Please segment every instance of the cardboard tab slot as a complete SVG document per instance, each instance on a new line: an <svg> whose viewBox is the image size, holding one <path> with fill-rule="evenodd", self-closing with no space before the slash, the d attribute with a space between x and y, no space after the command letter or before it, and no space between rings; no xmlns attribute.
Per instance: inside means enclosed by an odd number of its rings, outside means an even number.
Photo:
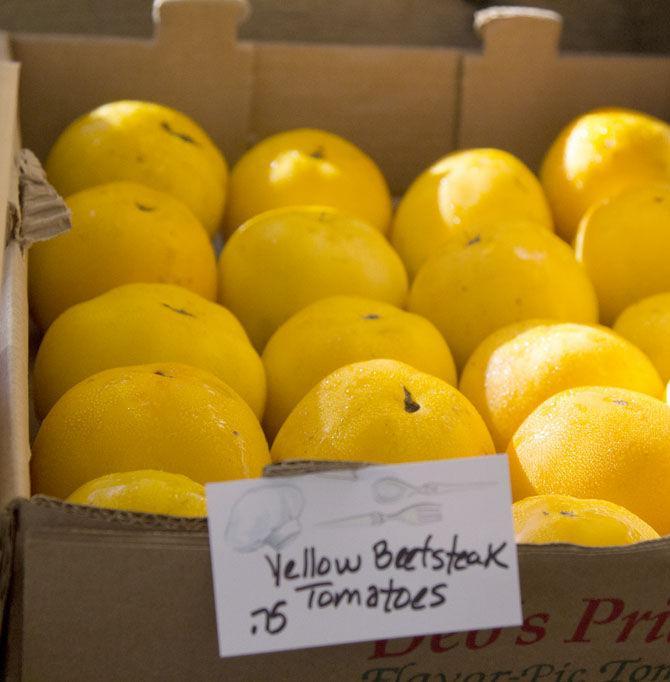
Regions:
<svg viewBox="0 0 670 682"><path fill-rule="evenodd" d="M524 59L547 58L554 57L558 50L562 26L562 17L557 13L549 10L521 7L492 7L475 13L475 29L483 42L485 56L494 58L501 55L507 60L510 56L522 54Z"/></svg>

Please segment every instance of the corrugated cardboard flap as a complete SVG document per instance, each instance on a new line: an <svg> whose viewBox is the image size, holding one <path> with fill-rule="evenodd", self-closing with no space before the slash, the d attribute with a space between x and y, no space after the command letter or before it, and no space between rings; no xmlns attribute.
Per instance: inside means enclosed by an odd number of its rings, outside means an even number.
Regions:
<svg viewBox="0 0 670 682"><path fill-rule="evenodd" d="M28 500L20 499L13 502L12 506L21 513L30 524L43 523L49 527L74 525L87 528L136 530L155 531L195 531L202 532L207 530L206 519L198 517L182 517L165 515L142 513L72 504L52 497L37 495Z"/></svg>
<svg viewBox="0 0 670 682"><path fill-rule="evenodd" d="M9 504L5 510L2 529L3 555L5 540L14 541L18 535L20 540L28 533L36 531L58 533L76 529L98 530L103 533L114 532L139 532L149 536L157 532L167 531L180 538L189 533L207 534L207 518L182 517L109 509L72 504L55 498L37 495L28 500L20 498ZM526 544L519 545L519 553L525 557L570 556L600 557L604 556L665 555L670 561L670 535L660 539L622 546L602 547L588 547L562 543L540 545ZM312 463L294 462L287 465L273 465L273 475L286 476L306 473L330 471L337 472L351 470L351 465L330 467L314 467Z"/></svg>
<svg viewBox="0 0 670 682"><path fill-rule="evenodd" d="M5 509L1 519L0 554L0 607L2 615L0 634L4 645L15 650L20 646L21 628L16 625L22 622L22 596L25 546L34 537L62 542L74 541L97 542L103 543L114 540L145 546L153 544L168 545L176 542L181 548L195 542L202 547L207 547L207 519L167 516L130 512L75 505L44 496L35 496L30 500L19 498L12 501Z"/></svg>
<svg viewBox="0 0 670 682"><path fill-rule="evenodd" d="M37 241L43 241L70 229L71 225L71 218L69 210L63 199L49 183L45 172L36 156L29 149L22 149L18 159L19 170L20 218L15 226L13 237L23 246L27 246Z"/></svg>
<svg viewBox="0 0 670 682"><path fill-rule="evenodd" d="M35 242L49 239L71 228L70 212L63 199L49 183L45 172L36 156L29 149L22 149L14 163L17 167L18 188L8 201L8 218L7 239L14 239L23 249Z"/></svg>
<svg viewBox="0 0 670 682"><path fill-rule="evenodd" d="M371 463L339 461L294 460L267 465L264 469L263 475L266 477L279 477L306 474L332 472L334 475L338 473L344 475L348 472L361 468L375 465Z"/></svg>

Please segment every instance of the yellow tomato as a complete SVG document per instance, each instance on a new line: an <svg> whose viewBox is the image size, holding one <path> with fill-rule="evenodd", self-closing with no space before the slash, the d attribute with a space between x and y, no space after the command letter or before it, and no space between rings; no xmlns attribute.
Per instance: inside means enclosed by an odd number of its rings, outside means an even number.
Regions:
<svg viewBox="0 0 670 682"><path fill-rule="evenodd" d="M161 470L184 475L201 484L260 476L269 459L268 446L258 421L249 407L230 387L208 372L184 365L166 363L105 370L84 380L65 393L42 422L33 446L31 465L33 492L64 498L85 483L103 475L146 469Z"/></svg>
<svg viewBox="0 0 670 682"><path fill-rule="evenodd" d="M602 387L579 387L556 394L537 407L520 426L508 446L514 496L517 500L532 495L556 494L607 500L624 507L642 518L662 535L670 533L670 406L660 400L641 393L620 388Z"/></svg>
<svg viewBox="0 0 670 682"><path fill-rule="evenodd" d="M264 423L268 437L273 438L290 412L304 395L325 376L342 366L369 359L384 358L399 360L453 384L457 381L455 367L448 347L438 330L424 318L401 310L392 305L360 297L340 296L320 300L302 309L283 324L270 339L262 355L268 379L268 402Z"/></svg>
<svg viewBox="0 0 670 682"><path fill-rule="evenodd" d="M132 183L118 182L91 188L66 199L72 214L72 230L50 240L35 244L30 251L29 274L31 311L38 324L44 329L69 307L97 296L121 285L136 282L167 282L180 285L208 299L216 299L216 260L213 248L202 226L185 205L166 194Z"/></svg>
<svg viewBox="0 0 670 682"><path fill-rule="evenodd" d="M399 361L379 359L347 365L325 377L305 395L288 417L273 443L271 453L274 461L302 460L349 461L392 464L403 462L475 456L494 453L494 447L484 422L469 401L452 386L442 380L419 371Z"/></svg>
<svg viewBox="0 0 670 682"><path fill-rule="evenodd" d="M471 353L489 334L510 323L538 317L588 323L597 322L597 303L593 288L583 269L577 262L571 249L555 235L535 224L520 222L503 226L467 231L451 239L439 253L425 263L415 279L410 292L409 309L431 320L443 334L453 353L458 367L462 367Z"/></svg>
<svg viewBox="0 0 670 682"><path fill-rule="evenodd" d="M469 359L462 374L459 388L474 405L485 420L498 449L502 451L525 418L547 398L565 389L592 385L615 386L637 391L659 398L663 395L663 383L649 358L638 348L607 328L570 323L553 323L544 324L536 323L524 329L517 324L497 331L480 344Z"/></svg>
<svg viewBox="0 0 670 682"><path fill-rule="evenodd" d="M329 206L358 217L382 232L387 232L391 215L391 199L388 187L382 173L372 159L352 143L334 134L322 130L305 128L283 132L264 139L247 152L236 164L231 173L229 202L226 231L228 236L243 223L257 215L271 209L307 204Z"/></svg>
<svg viewBox="0 0 670 682"><path fill-rule="evenodd" d="M645 297L670 290L670 268L667 263L670 252L670 185L651 184L629 189L592 207L585 215L580 225L575 244L577 258L584 266L595 288L598 297L601 319L604 324L612 324L620 313L627 307Z"/></svg>
<svg viewBox="0 0 670 682"><path fill-rule="evenodd" d="M664 382L670 382L670 290L641 300L625 309L617 319L613 329L633 343L646 353L654 364Z"/></svg>
<svg viewBox="0 0 670 682"><path fill-rule="evenodd" d="M581 217L592 205L617 194L630 186L656 181L670 181L670 127L665 122L637 111L616 108L596 110L580 116L564 128L546 155L541 170L542 183L552 208L558 234L569 241L575 237Z"/></svg>
<svg viewBox="0 0 670 682"><path fill-rule="evenodd" d="M538 544L551 543L568 543L589 546L620 546L659 538L658 533L640 518L623 507L604 500L581 499L565 495L541 495L523 499L513 504L514 523L517 542Z"/></svg>
<svg viewBox="0 0 670 682"><path fill-rule="evenodd" d="M55 403L67 390L84 379L105 369L158 362L177 362L208 370L238 392L260 419L263 413L265 398L265 376L262 362L250 343L240 323L228 310L181 287L165 284L146 284L138 283L116 288L100 296L69 308L49 328L42 341L35 361L34 374L35 405L38 416L44 417Z"/></svg>
<svg viewBox="0 0 670 682"><path fill-rule="evenodd" d="M454 234L488 225L498 225L520 220L533 222L549 230L553 229L550 211L539 181L519 159L502 150L484 148L455 152L446 156L426 170L415 180L401 200L393 220L392 243L402 258L411 276L415 275L423 263L437 251Z"/></svg>
<svg viewBox="0 0 670 682"><path fill-rule="evenodd" d="M203 517L207 515L205 490L203 486L181 475L152 470L141 470L106 475L82 485L65 500L71 503L105 508L166 515Z"/></svg>
<svg viewBox="0 0 670 682"><path fill-rule="evenodd" d="M220 299L242 322L256 348L262 350L269 338L281 324L300 309L317 300L339 294L358 295L403 306L407 291L407 276L400 259L379 231L357 219L330 208L309 206L278 209L256 216L237 230L226 244L220 258Z"/></svg>
<svg viewBox="0 0 670 682"><path fill-rule="evenodd" d="M64 130L52 148L46 163L47 174L50 181L62 195L67 196L96 185L117 181L137 182L173 196L188 206L211 236L219 228L223 214L227 177L227 165L223 156L202 128L186 115L173 109L155 103L136 101L118 101L101 106L79 118Z"/></svg>

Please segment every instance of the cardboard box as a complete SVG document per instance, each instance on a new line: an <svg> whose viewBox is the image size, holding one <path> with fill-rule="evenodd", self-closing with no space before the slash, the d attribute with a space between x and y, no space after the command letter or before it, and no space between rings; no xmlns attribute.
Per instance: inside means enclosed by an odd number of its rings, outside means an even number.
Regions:
<svg viewBox="0 0 670 682"><path fill-rule="evenodd" d="M481 53L438 47L304 45L237 41L236 30L247 8L240 0L165 0L156 6L156 37L150 41L88 37L15 35L0 40L0 215L7 215L6 247L0 257L0 503L8 504L3 520L0 577L4 674L9 680L365 680L377 682L470 682L523 680L563 682L670 680L670 538L623 548L589 549L564 545L519 547L525 622L521 628L454 634L440 633L389 642L372 642L225 660L218 660L206 524L201 521L87 509L29 495L28 321L26 291L26 250L35 233L21 220L18 184L18 68L9 55L20 62L21 143L43 157L60 130L78 115L106 101L122 98L154 99L183 110L201 122L233 162L250 142L285 128L308 125L331 129L353 140L378 160L395 193L400 193L422 168L453 148L491 145L509 149L534 167L560 127L570 118L594 106L623 104L670 119L670 57L559 55L560 18L552 13L509 9L484 11L477 18L484 45Z"/></svg>

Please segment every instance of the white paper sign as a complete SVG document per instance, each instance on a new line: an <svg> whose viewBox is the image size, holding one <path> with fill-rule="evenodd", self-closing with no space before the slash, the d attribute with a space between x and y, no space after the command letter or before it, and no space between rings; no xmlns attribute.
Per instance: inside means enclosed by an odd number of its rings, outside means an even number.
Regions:
<svg viewBox="0 0 670 682"><path fill-rule="evenodd" d="M377 466L306 475L211 484L206 487L219 645L221 657L430 633L519 625L522 621L516 550L513 530L507 456L492 456L389 466Z"/></svg>

